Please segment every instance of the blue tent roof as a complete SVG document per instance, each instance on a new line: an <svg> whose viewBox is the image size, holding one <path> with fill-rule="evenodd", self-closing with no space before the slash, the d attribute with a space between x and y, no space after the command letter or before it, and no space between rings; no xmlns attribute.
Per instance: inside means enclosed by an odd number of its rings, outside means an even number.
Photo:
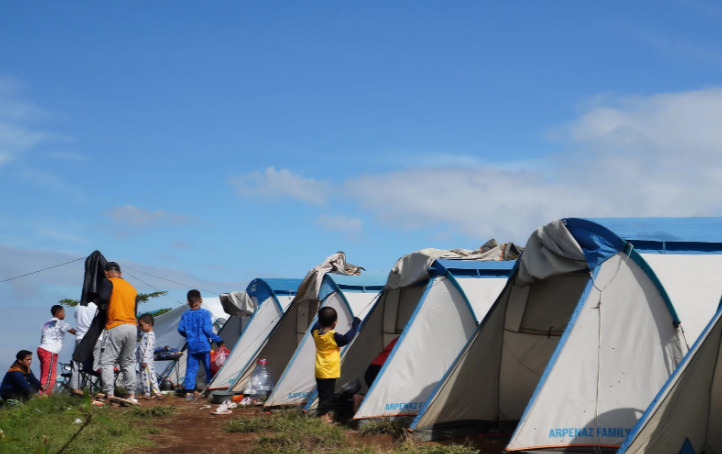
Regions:
<svg viewBox="0 0 722 454"><path fill-rule="evenodd" d="M608 243L609 249L604 255L609 255L623 249L625 241L631 243L635 249L650 253L682 253L691 254L722 253L722 218L600 218L590 219L568 218L563 220L568 229L575 237L585 251L599 248L599 238Z"/></svg>
<svg viewBox="0 0 722 454"><path fill-rule="evenodd" d="M283 294L287 295L291 294L295 294L302 281L301 279L275 278L258 278L253 281L262 281L266 283L270 289L276 294Z"/></svg>
<svg viewBox="0 0 722 454"><path fill-rule="evenodd" d="M629 241L639 240L643 241L676 242L722 243L722 217L690 217L688 218L590 218L585 220L590 221L605 227L623 239Z"/></svg>

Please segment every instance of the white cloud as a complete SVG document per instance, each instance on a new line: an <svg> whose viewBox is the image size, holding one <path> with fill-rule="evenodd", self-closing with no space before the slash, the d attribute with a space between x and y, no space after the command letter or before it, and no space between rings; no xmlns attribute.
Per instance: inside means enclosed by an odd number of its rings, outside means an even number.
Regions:
<svg viewBox="0 0 722 454"><path fill-rule="evenodd" d="M229 181L237 188L238 193L243 196L258 197L269 199L291 198L302 202L319 205L326 204L333 185L328 181L305 178L286 169L277 170L273 167L268 167L262 172L253 172L233 178Z"/></svg>
<svg viewBox="0 0 722 454"><path fill-rule="evenodd" d="M451 232L459 232L473 238L483 239L493 236L502 241L509 239L523 242L534 228L555 218L573 216L711 216L722 214L722 193L719 189L722 170L722 89L713 88L697 91L626 97L599 96L577 119L556 130L556 137L571 146L571 151L542 157L533 161L470 165L464 165L456 159L454 164L403 170L355 177L327 189L329 183L303 179L307 187L324 186L324 195L332 193L345 202L353 200L384 223L394 228L413 229L440 226ZM284 170L289 179L300 178Z"/></svg>
<svg viewBox="0 0 722 454"><path fill-rule="evenodd" d="M130 227L145 227L157 224L178 224L191 221L189 217L161 210L151 211L131 205L112 208L103 213L117 224Z"/></svg>
<svg viewBox="0 0 722 454"><path fill-rule="evenodd" d="M355 234L360 233L363 229L363 225L361 220L356 218L350 218L343 215L333 216L328 216L322 213L317 220L318 225L327 230L343 232L349 234Z"/></svg>
<svg viewBox="0 0 722 454"><path fill-rule="evenodd" d="M50 134L31 128L29 124L40 120L46 116L45 112L34 105L22 99L21 94L23 87L20 81L0 75L0 165L16 159L23 153L31 149L52 136Z"/></svg>

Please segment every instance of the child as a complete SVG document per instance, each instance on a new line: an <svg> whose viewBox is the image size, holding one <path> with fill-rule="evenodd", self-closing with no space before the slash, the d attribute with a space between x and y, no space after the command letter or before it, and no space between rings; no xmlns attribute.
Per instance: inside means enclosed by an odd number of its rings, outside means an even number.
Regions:
<svg viewBox="0 0 722 454"><path fill-rule="evenodd" d="M0 396L5 401L13 399L20 401L26 401L43 389L43 384L35 377L30 368L32 361L32 353L26 350L22 350L16 354L16 360L6 374L0 386Z"/></svg>
<svg viewBox="0 0 722 454"><path fill-rule="evenodd" d="M316 346L315 374L319 399L318 410L318 416L322 417L326 422L331 422L331 418L327 416L334 396L336 379L340 377L340 348L351 342L355 336L357 329L361 322L357 317L353 319L352 328L344 336L332 331L336 327L338 316L336 310L330 307L324 307L319 310L317 323L312 327L312 333Z"/></svg>
<svg viewBox="0 0 722 454"><path fill-rule="evenodd" d="M147 400L151 400L151 390L155 400L162 400L162 398L158 384L154 364L155 336L153 331L154 321L154 317L150 314L145 313L139 319L139 326L143 334L136 352L136 362L140 365L141 377L141 384L144 395L143 398Z"/></svg>
<svg viewBox="0 0 722 454"><path fill-rule="evenodd" d="M199 362L202 362L205 369L207 383L210 383L212 377L210 367L210 341L215 341L220 347L224 344L223 340L213 332L213 325L211 313L200 307L203 301L198 290L189 290L187 298L190 309L183 314L177 330L187 341L187 364L184 385L187 400L193 400L196 386L196 379L199 367Z"/></svg>
<svg viewBox="0 0 722 454"><path fill-rule="evenodd" d="M63 307L59 305L54 305L51 309L52 318L43 325L42 332L41 343L37 350L41 368L40 379L46 395L51 395L53 390L56 378L57 365L58 355L62 349L65 333L68 332L75 335L77 330L72 329L70 325L64 322L65 316L65 312Z"/></svg>

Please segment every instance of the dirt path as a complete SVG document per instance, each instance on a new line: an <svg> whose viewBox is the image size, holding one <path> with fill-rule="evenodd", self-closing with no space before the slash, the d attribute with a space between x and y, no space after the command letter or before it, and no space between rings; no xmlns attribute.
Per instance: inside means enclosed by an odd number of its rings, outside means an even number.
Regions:
<svg viewBox="0 0 722 454"><path fill-rule="evenodd" d="M258 408L246 408L233 410L233 415L211 415L210 411L216 407L210 408L204 408L207 404L207 400L202 399L196 404L190 403L181 398L168 397L161 402L141 402L144 407L159 405L171 405L179 410L178 414L165 418L157 418L149 422L155 427L161 429L160 433L148 437L158 446L142 449L144 453L203 454L233 454L247 452L252 445L256 434L228 433L223 431L222 427L225 422L246 415L251 418L258 414Z"/></svg>
<svg viewBox="0 0 722 454"><path fill-rule="evenodd" d="M169 417L158 417L147 421L155 427L161 429L159 433L148 437L156 446L137 451L142 453L205 454L239 454L248 452L254 445L258 435L253 433L229 433L222 430L224 423L239 417L259 417L262 413L258 407L234 409L232 415L211 415L210 411L218 405L207 408L207 400L202 399L197 403L190 403L181 398L168 397L162 401L141 401L143 407L162 405L170 405L180 410L176 415ZM350 431L349 436L365 445L383 449L393 447L396 443L391 436L360 436L356 431ZM492 454L503 453L506 443L502 441L490 441L480 437L464 441L475 445L482 454ZM456 442L464 443L463 439Z"/></svg>

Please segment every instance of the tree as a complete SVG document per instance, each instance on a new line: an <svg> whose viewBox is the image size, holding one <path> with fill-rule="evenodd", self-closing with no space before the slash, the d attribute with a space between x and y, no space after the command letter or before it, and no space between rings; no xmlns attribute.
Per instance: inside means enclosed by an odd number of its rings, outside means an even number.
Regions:
<svg viewBox="0 0 722 454"><path fill-rule="evenodd" d="M167 295L168 291L157 291L150 293L138 293L137 297L137 301L139 305L147 302L152 299L157 298L161 296ZM58 304L67 307L76 307L81 303L77 300L66 298L59 301L58 300ZM163 314L173 309L169 308L163 308L149 313L155 317Z"/></svg>

